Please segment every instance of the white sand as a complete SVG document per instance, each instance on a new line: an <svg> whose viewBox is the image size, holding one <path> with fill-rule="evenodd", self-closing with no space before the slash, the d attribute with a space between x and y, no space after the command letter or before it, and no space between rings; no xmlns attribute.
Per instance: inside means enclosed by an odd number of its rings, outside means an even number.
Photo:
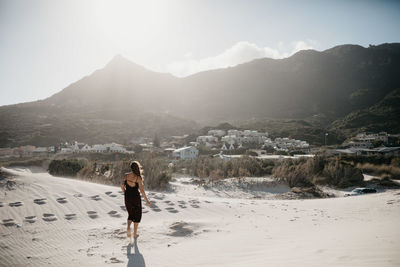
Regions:
<svg viewBox="0 0 400 267"><path fill-rule="evenodd" d="M353 197L307 200L260 200L242 199L199 193L190 185L176 181L177 193L170 194L149 192L149 197L159 208L155 210L145 208L139 230L140 235L136 243L130 244L125 232L126 213L121 207L124 203L118 187L107 186L70 179L57 178L41 173L29 173L25 171L7 170L19 176L13 178L17 183L16 190L0 189L0 234L0 266L106 266L110 264L114 266L400 266L400 191L388 191L381 193Z"/></svg>

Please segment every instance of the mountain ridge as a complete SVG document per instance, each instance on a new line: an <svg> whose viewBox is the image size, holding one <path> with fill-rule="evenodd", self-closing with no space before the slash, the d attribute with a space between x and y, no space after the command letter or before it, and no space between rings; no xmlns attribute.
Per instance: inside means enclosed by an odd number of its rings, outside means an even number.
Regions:
<svg viewBox="0 0 400 267"><path fill-rule="evenodd" d="M116 56L102 68L68 86L59 92L43 100L0 107L0 136L9 136L0 141L0 146L24 144L46 144L46 140L53 144L67 139L128 141L139 135L152 135L157 132L166 135L178 135L203 126L227 122L269 117L275 119L303 120L315 116L323 117L327 125L352 113L373 106L394 90L400 87L400 43L371 46L367 48L356 45L341 45L322 51L302 50L287 58L281 59L262 58L224 69L210 70L179 78L170 74L151 71L121 56ZM63 120L74 126L73 131L58 121ZM38 126L51 124L56 129L43 129ZM100 121L116 122L105 127ZM145 126L148 121L155 124ZM99 138L89 138L94 135Z"/></svg>

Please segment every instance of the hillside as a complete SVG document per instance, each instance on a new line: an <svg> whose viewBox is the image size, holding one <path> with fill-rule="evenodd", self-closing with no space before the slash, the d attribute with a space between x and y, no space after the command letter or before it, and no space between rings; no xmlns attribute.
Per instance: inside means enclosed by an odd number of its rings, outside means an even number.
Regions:
<svg viewBox="0 0 400 267"><path fill-rule="evenodd" d="M53 96L40 101L0 107L0 147L24 144L47 145L75 139L91 143L98 142L117 141L123 143L128 142L134 137L143 135L152 136L157 133L161 136L189 133L207 125L215 125L221 122L229 122L237 126L242 125L249 126L254 125L277 134L288 132L293 135L293 128L308 141L319 139L328 128L332 131L341 130L331 142L340 142L342 133L352 132L371 124L375 117L367 115L355 128L351 124L337 122L330 127L330 123L356 112L364 112L369 109L369 114L380 114L382 109L386 109L386 102L378 103L395 89L400 87L400 43L371 46L367 48L355 45L342 45L320 52L312 50L303 50L288 58L275 60L266 58L253 61L229 68L202 72L183 78L177 78L169 74L150 71L118 55L103 68L72 84ZM376 129L383 129L389 132L397 131L399 125L393 116L385 117L387 122ZM295 124L288 128L282 127L288 120ZM350 117L345 121L353 121Z"/></svg>
<svg viewBox="0 0 400 267"><path fill-rule="evenodd" d="M353 135L361 130L374 132L385 131L389 131L392 133L400 133L400 125L399 121L400 115L400 88L399 88L387 94L382 100L368 108L352 112L343 118L341 118L332 123L330 127L332 129L336 129L346 133L348 135Z"/></svg>

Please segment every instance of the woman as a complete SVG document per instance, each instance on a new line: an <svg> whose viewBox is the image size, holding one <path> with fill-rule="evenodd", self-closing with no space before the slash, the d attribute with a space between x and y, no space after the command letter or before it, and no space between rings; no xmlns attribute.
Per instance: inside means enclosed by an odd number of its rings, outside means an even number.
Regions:
<svg viewBox="0 0 400 267"><path fill-rule="evenodd" d="M130 165L132 172L125 174L123 181L121 185L121 188L124 193L125 199L125 206L128 213L127 232L127 236L130 237L131 233L130 227L132 222L134 222L134 238L138 237L137 231L138 225L141 220L142 212L141 197L139 193L139 189L147 204L150 208L151 204L149 201L143 188L142 167L138 161L133 161Z"/></svg>

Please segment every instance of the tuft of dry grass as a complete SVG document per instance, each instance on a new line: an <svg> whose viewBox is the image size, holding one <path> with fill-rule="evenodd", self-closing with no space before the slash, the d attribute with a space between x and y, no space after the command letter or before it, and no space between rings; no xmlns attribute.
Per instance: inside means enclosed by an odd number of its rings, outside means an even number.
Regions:
<svg viewBox="0 0 400 267"><path fill-rule="evenodd" d="M368 174L379 176L385 175L389 175L392 179L400 179L400 167L399 167L395 165L389 165L383 164L377 165L369 163L365 163L363 164L359 163L355 166L359 169Z"/></svg>
<svg viewBox="0 0 400 267"><path fill-rule="evenodd" d="M273 177L285 182L291 187L308 187L317 184L337 186L342 188L354 185L359 185L363 183L363 176L361 171L348 164L345 164L336 158L329 158L322 156L315 156L314 158L293 160L289 159L285 160L273 169Z"/></svg>

